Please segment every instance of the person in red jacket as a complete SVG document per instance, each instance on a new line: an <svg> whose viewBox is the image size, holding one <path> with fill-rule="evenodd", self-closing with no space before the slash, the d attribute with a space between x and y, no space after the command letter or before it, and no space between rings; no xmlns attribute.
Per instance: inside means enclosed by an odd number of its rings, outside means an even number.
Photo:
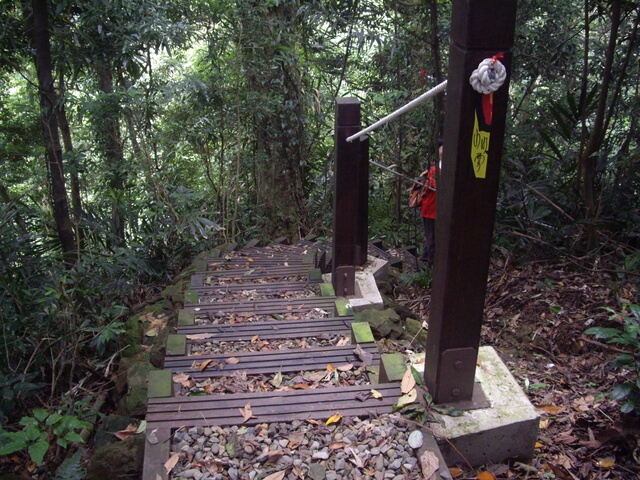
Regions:
<svg viewBox="0 0 640 480"><path fill-rule="evenodd" d="M425 263L428 268L432 268L434 259L435 247L435 230L436 208L436 165L432 166L420 174L421 177L425 177L426 181L426 187L424 190L421 207L421 215L423 220L424 234L424 246L420 260ZM443 143L442 139L438 139L440 167L442 161Z"/></svg>

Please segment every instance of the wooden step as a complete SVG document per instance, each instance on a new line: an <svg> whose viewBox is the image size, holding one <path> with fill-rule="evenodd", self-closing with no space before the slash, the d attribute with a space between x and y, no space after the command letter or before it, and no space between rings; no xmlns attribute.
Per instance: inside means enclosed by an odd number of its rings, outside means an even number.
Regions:
<svg viewBox="0 0 640 480"><path fill-rule="evenodd" d="M303 349L294 349L252 352L238 352L222 354L172 356L165 359L164 370L170 370L174 373L188 373L190 377L195 379L220 377L230 375L237 370L246 371L247 375L286 373L297 373L302 371L325 370L330 363L336 367L351 364L355 370L363 364L359 357L354 353L355 345L350 345L322 347ZM373 365L379 365L380 356L376 343L359 345L361 349L371 354ZM195 362L201 364L207 360L211 360L225 366L222 370L208 369L201 372L198 367L191 369ZM238 359L238 363L231 365L226 364L225 360L231 357Z"/></svg>
<svg viewBox="0 0 640 480"><path fill-rule="evenodd" d="M248 301L234 302L203 303L187 304L183 305L185 309L193 309L197 315L212 311L215 312L252 312L257 314L278 313L282 314L291 313L298 311L305 311L317 308L330 311L334 308L336 298L328 296L324 297L318 296L316 297L309 297L285 299L261 299Z"/></svg>
<svg viewBox="0 0 640 480"><path fill-rule="evenodd" d="M228 341L239 340L248 341L256 335L261 339L268 340L275 339L298 338L316 336L326 333L333 333L338 334L350 332L350 327L354 320L353 315L343 317L332 317L313 320L298 320L244 323L236 324L178 326L177 333L183 335L190 335L206 333L212 334L211 340L220 341Z"/></svg>
<svg viewBox="0 0 640 480"><path fill-rule="evenodd" d="M325 388L314 390L301 390L247 393L211 396L153 398L149 400L147 414L147 431L164 428L177 428L183 426L201 426L254 425L259 423L282 422L311 419L324 420L338 412L343 416L362 416L377 415L392 412L392 407L401 395L399 384L375 384L375 389L383 396L379 400L371 397L363 401L358 401L359 395L365 395L373 388L371 385ZM245 422L239 409L244 408L249 404L254 417Z"/></svg>
<svg viewBox="0 0 640 480"><path fill-rule="evenodd" d="M189 291L194 291L199 294L206 295L236 291L255 290L259 292L264 291L276 291L280 292L291 291L301 291L313 286L317 289L318 281L302 280L303 281L291 282L279 282L255 284L234 284L214 286L206 286L192 287Z"/></svg>

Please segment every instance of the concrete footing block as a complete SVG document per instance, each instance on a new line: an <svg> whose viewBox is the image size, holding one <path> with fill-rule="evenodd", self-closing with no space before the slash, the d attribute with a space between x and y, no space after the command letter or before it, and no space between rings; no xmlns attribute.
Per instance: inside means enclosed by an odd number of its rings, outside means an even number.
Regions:
<svg viewBox="0 0 640 480"><path fill-rule="evenodd" d="M439 439L440 449L449 466L459 463L468 463L475 466L504 462L509 459L530 460L533 455L539 427L539 416L536 410L493 348L489 347L481 347L479 351L476 377L490 406L486 408L465 411L463 416L458 417L436 414L439 421L430 425L435 436Z"/></svg>

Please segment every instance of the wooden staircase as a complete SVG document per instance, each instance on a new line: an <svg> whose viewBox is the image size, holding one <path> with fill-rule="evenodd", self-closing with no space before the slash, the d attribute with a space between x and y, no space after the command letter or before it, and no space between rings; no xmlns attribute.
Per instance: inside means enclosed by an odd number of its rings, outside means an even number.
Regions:
<svg viewBox="0 0 640 480"><path fill-rule="evenodd" d="M210 258L198 266L191 280L191 289L186 293L184 309L180 311L177 332L168 337L164 369L150 373L144 468L143 480L155 480L169 478L165 464L170 456L171 438L176 429L204 426L230 426L312 419L322 421L338 412L343 416L373 416L390 413L400 394L399 383L379 383L381 357L368 325L356 323L347 300L335 297L331 284L322 283L322 269L327 270L327 251L320 246L304 239L295 246L277 242L263 247L251 243L241 248L231 245L215 250ZM358 370L361 384L328 386L315 384L308 388L277 388L248 391L191 395L183 386L184 381L212 383L221 378L246 378L259 375L272 379L274 375L297 374L304 372L330 372L340 367ZM325 336L340 337L341 341L331 345L307 348L293 348L262 351L255 348L227 353L195 351L204 343L252 345L260 341L309 340ZM381 398L374 398L369 394L372 388L381 393Z"/></svg>

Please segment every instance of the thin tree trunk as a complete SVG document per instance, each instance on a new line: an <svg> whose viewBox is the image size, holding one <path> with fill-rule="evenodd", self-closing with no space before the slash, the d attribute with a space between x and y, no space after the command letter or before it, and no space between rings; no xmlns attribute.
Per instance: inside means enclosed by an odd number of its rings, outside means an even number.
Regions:
<svg viewBox="0 0 640 480"><path fill-rule="evenodd" d="M586 249L590 251L597 248L598 242L596 223L598 210L595 193L594 182L597 159L597 154L602 146L606 132L605 125L609 88L613 74L613 62L621 19L621 0L613 0L611 4L611 25L608 48L605 53L605 60L600 80L600 88L595 117L590 126L590 133L585 141L581 142L584 147L580 150L578 167L582 180L582 184L585 206L585 218L587 222ZM583 133L586 128L583 120Z"/></svg>
<svg viewBox="0 0 640 480"><path fill-rule="evenodd" d="M118 114L119 109L112 97L114 92L113 75L110 67L106 62L98 61L97 72L100 90L106 95L101 114L98 134L107 165L109 186L112 191L113 199L111 217L111 231L118 244L124 244L125 236L125 227L121 209L122 198L124 191L124 159Z"/></svg>
<svg viewBox="0 0 640 480"><path fill-rule="evenodd" d="M65 184L61 145L58 130L58 123L55 112L58 99L54 87L52 68L49 25L48 12L48 2L44 0L32 0L33 13L33 24L32 35L36 56L35 60L38 79L41 111L41 119L44 133L47 165L50 174L53 211L59 240L67 263L75 263L74 256L76 248L76 241L72 224L70 217L67 193Z"/></svg>

